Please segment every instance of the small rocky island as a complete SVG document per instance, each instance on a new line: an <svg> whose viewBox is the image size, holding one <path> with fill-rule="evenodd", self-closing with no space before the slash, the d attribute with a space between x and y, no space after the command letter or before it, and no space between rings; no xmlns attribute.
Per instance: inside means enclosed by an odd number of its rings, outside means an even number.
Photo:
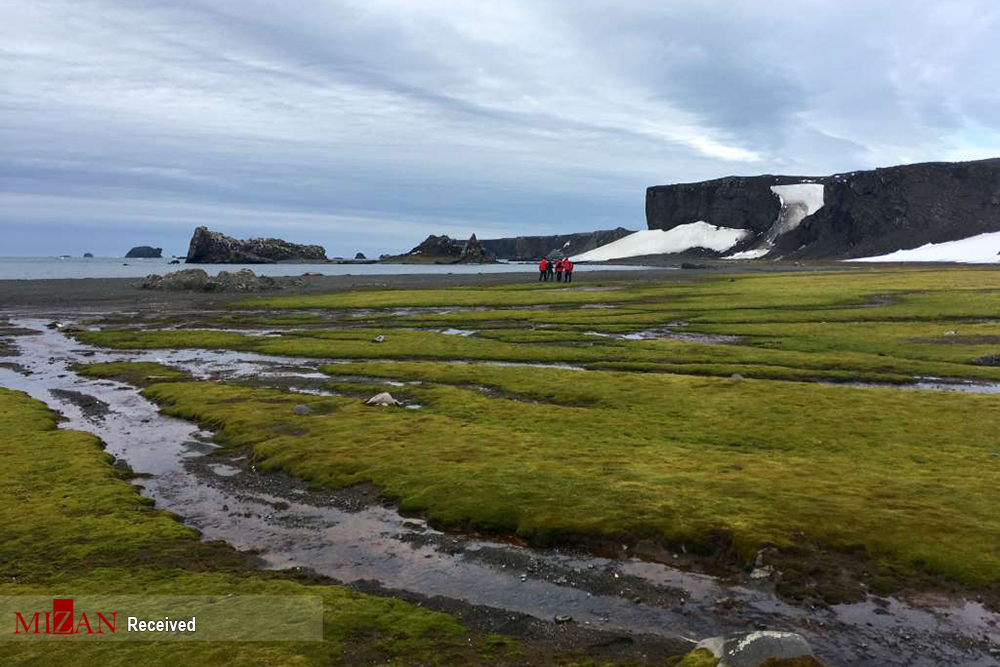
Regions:
<svg viewBox="0 0 1000 667"><path fill-rule="evenodd" d="M162 258L162 248L156 248L149 246L137 246L130 249L125 256L127 258Z"/></svg>
<svg viewBox="0 0 1000 667"><path fill-rule="evenodd" d="M479 264L494 263L496 259L489 254L474 233L466 243L445 235L430 235L421 243L405 254L396 256L383 256L380 261L392 263L423 263L446 264Z"/></svg>
<svg viewBox="0 0 1000 667"><path fill-rule="evenodd" d="M328 262L325 250L322 246L297 244L274 238L255 238L243 240L233 238L220 233L211 231L207 227L201 226L194 231L185 262L191 264L266 264L282 262Z"/></svg>

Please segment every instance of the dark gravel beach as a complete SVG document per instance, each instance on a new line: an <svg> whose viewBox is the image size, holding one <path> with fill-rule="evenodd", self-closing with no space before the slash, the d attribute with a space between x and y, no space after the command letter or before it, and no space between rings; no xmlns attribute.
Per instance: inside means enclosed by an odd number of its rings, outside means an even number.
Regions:
<svg viewBox="0 0 1000 667"><path fill-rule="evenodd" d="M243 294L230 292L154 291L139 289L140 278L81 278L77 279L0 280L0 310L35 311L57 310L62 312L83 310L181 308L201 304L207 305L227 303L239 299ZM414 274L359 276L344 275L302 277L302 285L259 294L303 294L377 287L408 288L428 288L503 284L534 281L538 273L532 269L521 273L440 274ZM577 273L574 286L596 282L677 279L698 271L659 268L633 271L590 271Z"/></svg>

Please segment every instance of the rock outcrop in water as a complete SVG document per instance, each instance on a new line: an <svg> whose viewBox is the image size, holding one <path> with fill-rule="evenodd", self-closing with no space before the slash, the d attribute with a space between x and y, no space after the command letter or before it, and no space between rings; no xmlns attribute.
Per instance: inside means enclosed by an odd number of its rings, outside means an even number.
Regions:
<svg viewBox="0 0 1000 667"><path fill-rule="evenodd" d="M727 253L749 251L748 256L799 258L849 258L873 256L932 243L951 241L1000 230L1000 158L960 163L924 163L818 177L774 176L730 177L703 182L649 187L646 196L646 215L648 228L664 230L699 221L723 227L752 230L753 234ZM781 197L776 191L790 185L822 187L820 207L807 212L804 203Z"/></svg>
<svg viewBox="0 0 1000 667"><path fill-rule="evenodd" d="M186 259L186 263L261 264L283 262L327 262L325 250L322 246L294 244L280 239L268 238L256 238L244 240L235 239L217 232L213 232L205 227L198 227L192 237Z"/></svg>
<svg viewBox="0 0 1000 667"><path fill-rule="evenodd" d="M463 264L467 263L480 264L495 261L474 233L466 243L445 235L431 235L417 246L404 255L394 256L383 256L381 261L408 263Z"/></svg>
<svg viewBox="0 0 1000 667"><path fill-rule="evenodd" d="M475 234L473 234L463 247L458 259L458 263L472 263L477 264L490 263L496 260L489 256L484 246L477 238Z"/></svg>
<svg viewBox="0 0 1000 667"><path fill-rule="evenodd" d="M495 239L485 239L481 242L487 253L496 258L517 261L529 261L538 259L544 256L553 257L574 256L620 239L635 231L619 227L611 230L600 230L592 232L539 236L524 236Z"/></svg>
<svg viewBox="0 0 1000 667"><path fill-rule="evenodd" d="M127 258L162 258L162 248L156 248L149 246L138 246L130 249L125 256Z"/></svg>

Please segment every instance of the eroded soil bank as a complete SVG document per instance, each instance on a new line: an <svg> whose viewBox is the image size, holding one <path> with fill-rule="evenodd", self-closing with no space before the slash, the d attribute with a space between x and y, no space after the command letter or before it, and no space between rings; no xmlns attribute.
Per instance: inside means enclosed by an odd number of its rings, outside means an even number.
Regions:
<svg viewBox="0 0 1000 667"><path fill-rule="evenodd" d="M107 444L108 451L144 477L137 480L145 494L201 531L206 539L223 539L241 549L254 549L269 568L300 567L362 588L407 597L434 598L435 605L501 631L520 631L525 634L593 633L596 644L617 636L640 645L652 635L679 646L702 637L758 628L794 630L806 636L822 659L834 665L994 665L1000 640L1000 617L975 601L933 600L919 606L897 599L872 597L862 603L827 607L796 607L781 600L765 577L733 583L634 558L607 558L563 550L535 550L479 537L441 533L418 519L402 517L369 489L315 490L283 474L260 474L240 452L219 453L207 433L184 421L164 416L132 387L114 381L84 379L71 370L72 364L122 360L162 361L208 379L264 378L289 388L319 391L319 360L276 358L236 352L172 351L113 353L80 345L43 320L14 318L14 326L39 333L13 336L11 366L0 368L0 385L29 393L68 416L67 427L93 432Z"/></svg>

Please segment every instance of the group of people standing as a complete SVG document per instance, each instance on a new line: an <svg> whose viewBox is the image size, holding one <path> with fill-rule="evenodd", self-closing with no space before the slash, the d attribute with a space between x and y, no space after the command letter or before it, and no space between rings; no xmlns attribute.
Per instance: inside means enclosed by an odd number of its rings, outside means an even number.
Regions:
<svg viewBox="0 0 1000 667"><path fill-rule="evenodd" d="M560 258L554 261L544 256L540 261L539 266L540 273L539 278L540 282L551 280L554 278L557 282L572 282L573 262L568 258Z"/></svg>

